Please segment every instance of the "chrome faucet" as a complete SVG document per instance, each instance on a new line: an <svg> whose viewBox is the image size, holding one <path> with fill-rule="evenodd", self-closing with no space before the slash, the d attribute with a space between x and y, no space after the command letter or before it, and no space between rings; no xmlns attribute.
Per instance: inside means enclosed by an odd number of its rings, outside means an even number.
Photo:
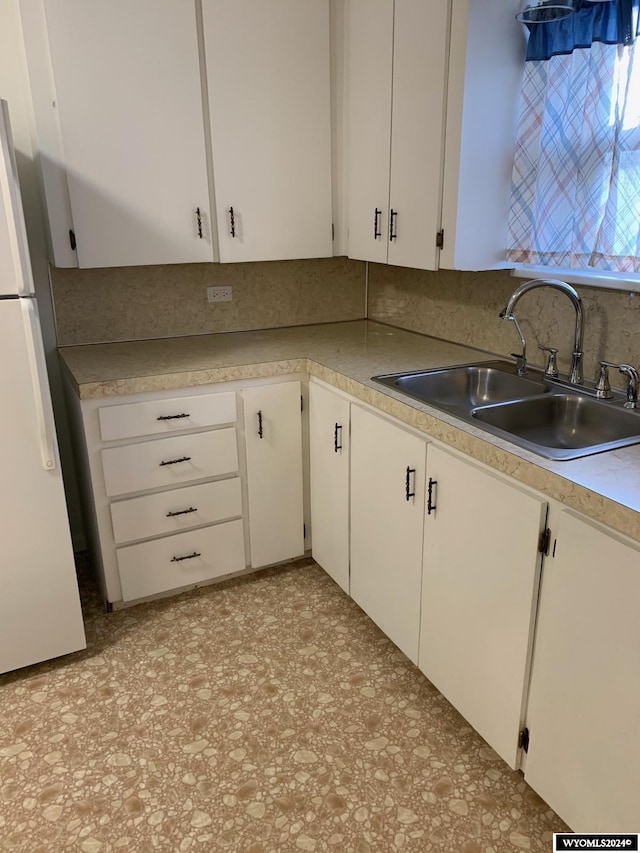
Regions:
<svg viewBox="0 0 640 853"><path fill-rule="evenodd" d="M583 356L584 317L581 298L575 289L570 285L560 280L550 279L537 279L522 283L513 292L505 308L499 316L504 319L514 322L523 346L523 355L518 357L518 373L521 374L522 360L526 373L526 342L514 313L515 306L523 295L533 289L548 287L566 294L571 301L576 313L576 321L571 366L569 374L569 382L573 384L581 384L583 380L582 360Z"/></svg>

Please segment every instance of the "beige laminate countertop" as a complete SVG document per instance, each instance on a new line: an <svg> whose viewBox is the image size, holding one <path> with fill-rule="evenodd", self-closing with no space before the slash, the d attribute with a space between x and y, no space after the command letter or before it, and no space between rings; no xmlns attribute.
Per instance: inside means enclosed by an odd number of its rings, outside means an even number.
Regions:
<svg viewBox="0 0 640 853"><path fill-rule="evenodd" d="M438 410L371 381L373 375L467 363L492 356L474 349L365 320L350 322L258 331L217 334L60 348L60 355L82 399L94 399L236 380L308 372L359 399L535 489L640 542L640 445L564 462L546 460Z"/></svg>

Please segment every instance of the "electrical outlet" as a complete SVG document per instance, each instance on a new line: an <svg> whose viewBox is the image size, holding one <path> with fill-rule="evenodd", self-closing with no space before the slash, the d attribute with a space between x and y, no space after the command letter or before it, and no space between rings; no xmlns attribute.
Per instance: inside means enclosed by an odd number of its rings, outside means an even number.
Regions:
<svg viewBox="0 0 640 853"><path fill-rule="evenodd" d="M207 294L208 302L212 303L217 302L231 302L233 298L232 295L232 286L222 286L218 287L207 287Z"/></svg>

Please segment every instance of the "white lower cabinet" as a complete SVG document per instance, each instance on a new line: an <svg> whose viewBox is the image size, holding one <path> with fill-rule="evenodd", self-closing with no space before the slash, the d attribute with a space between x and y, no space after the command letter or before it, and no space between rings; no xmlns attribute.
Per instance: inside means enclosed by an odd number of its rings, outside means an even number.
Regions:
<svg viewBox="0 0 640 853"><path fill-rule="evenodd" d="M311 527L314 559L345 592L349 593L349 484L350 400L311 380L309 390Z"/></svg>
<svg viewBox="0 0 640 853"><path fill-rule="evenodd" d="M519 764L519 735L523 725L541 557L538 545L545 522L547 502L430 443L427 455L428 500L425 530L419 668L513 769Z"/></svg>
<svg viewBox="0 0 640 853"><path fill-rule="evenodd" d="M78 446L86 451L77 457L87 515L87 534L102 593L108 606L124 604L209 581L219 577L301 556L304 552L301 381L287 379L258 385L240 381L202 387L144 393L108 399L80 400L68 384L68 400Z"/></svg>
<svg viewBox="0 0 640 853"><path fill-rule="evenodd" d="M640 825L640 620L638 614L640 598L640 550L637 545L565 510L560 516L554 554L545 569L542 582L528 714L530 740L524 778L576 832L634 832Z"/></svg>
<svg viewBox="0 0 640 853"><path fill-rule="evenodd" d="M260 567L304 554L304 543L301 386L299 380L248 388L243 391L246 452L251 563L252 567Z"/></svg>
<svg viewBox="0 0 640 853"><path fill-rule="evenodd" d="M356 405L351 406L351 595L356 602L403 652L416 664L418 659L424 516L426 441L399 426Z"/></svg>

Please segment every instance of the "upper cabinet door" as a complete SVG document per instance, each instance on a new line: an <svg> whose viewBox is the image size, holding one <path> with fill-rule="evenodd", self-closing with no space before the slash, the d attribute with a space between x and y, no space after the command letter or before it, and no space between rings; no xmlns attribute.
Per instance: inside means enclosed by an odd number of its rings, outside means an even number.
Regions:
<svg viewBox="0 0 640 853"><path fill-rule="evenodd" d="M395 0L392 115L391 130L391 175L389 205L388 264L433 270L438 269L439 251L436 245L436 236L440 228L444 137L446 66L448 53L449 4L443 0Z"/></svg>
<svg viewBox="0 0 640 853"><path fill-rule="evenodd" d="M348 91L346 102L348 150L347 172L348 194L348 255L352 258L386 263L388 250L389 200L389 172L390 168L393 42L393 0L347 0L346 60Z"/></svg>
<svg viewBox="0 0 640 853"><path fill-rule="evenodd" d="M45 11L79 266L93 267L213 261L195 4L176 0L45 0Z"/></svg>
<svg viewBox="0 0 640 853"><path fill-rule="evenodd" d="M203 0L203 23L220 257L222 262L321 257L332 256L329 0Z"/></svg>
<svg viewBox="0 0 640 853"><path fill-rule="evenodd" d="M444 136L445 99L449 28L449 2L445 0L348 0L347 33L347 97L346 120L348 139L349 257L423 269L437 269L439 252L435 244L440 225Z"/></svg>

